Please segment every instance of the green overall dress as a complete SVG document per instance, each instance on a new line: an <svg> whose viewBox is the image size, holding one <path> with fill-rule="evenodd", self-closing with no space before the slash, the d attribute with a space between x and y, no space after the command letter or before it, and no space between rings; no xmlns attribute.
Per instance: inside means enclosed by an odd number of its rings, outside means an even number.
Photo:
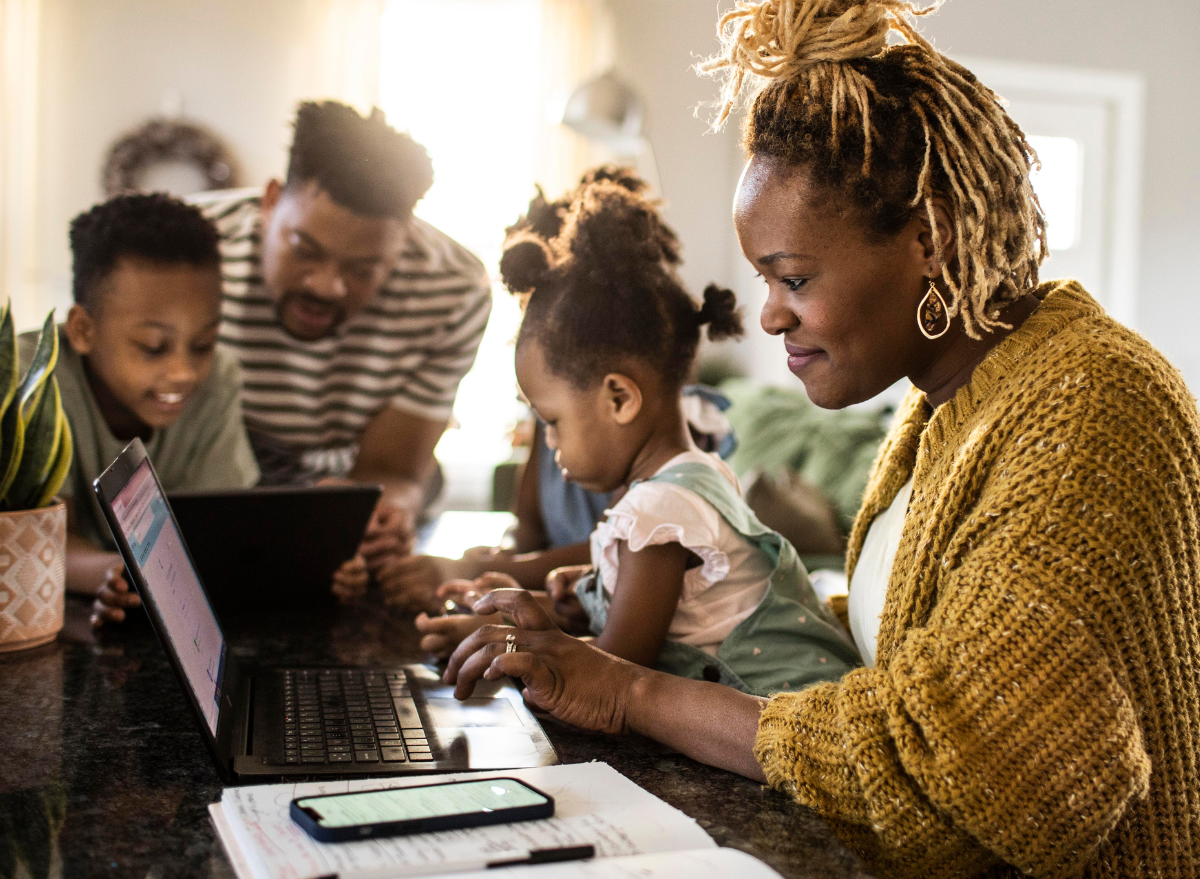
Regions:
<svg viewBox="0 0 1200 879"><path fill-rule="evenodd" d="M671 640L665 642L658 658L657 669L679 676L718 682L758 696L798 689L820 682L836 680L862 663L851 639L829 609L819 601L792 545L777 533L763 526L725 478L705 464L683 463L660 472L646 481L676 484L700 496L716 510L735 531L770 558L775 564L766 596L752 614L735 627L723 641L714 656L694 646ZM610 595L601 581L598 569L577 581L575 592L589 618L591 632L599 634L606 624Z"/></svg>

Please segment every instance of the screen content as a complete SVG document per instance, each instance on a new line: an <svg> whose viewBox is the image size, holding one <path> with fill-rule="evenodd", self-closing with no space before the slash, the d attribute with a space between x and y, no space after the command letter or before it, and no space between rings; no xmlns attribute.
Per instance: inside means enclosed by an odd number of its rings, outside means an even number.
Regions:
<svg viewBox="0 0 1200 879"><path fill-rule="evenodd" d="M367 792L300 800L299 804L318 816L322 825L328 827L343 827L428 818L438 816L468 814L546 803L545 797L513 779L487 779L478 781Z"/></svg>
<svg viewBox="0 0 1200 879"><path fill-rule="evenodd" d="M112 503L113 511L159 614L169 640L212 733L216 733L225 647L222 633L188 557L164 497L147 461L143 461Z"/></svg>

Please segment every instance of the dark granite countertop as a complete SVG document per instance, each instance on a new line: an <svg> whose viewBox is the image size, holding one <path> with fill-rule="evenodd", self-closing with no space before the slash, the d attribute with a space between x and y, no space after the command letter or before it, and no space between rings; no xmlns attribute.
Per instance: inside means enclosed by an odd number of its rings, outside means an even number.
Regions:
<svg viewBox="0 0 1200 879"><path fill-rule="evenodd" d="M233 873L208 821L207 805L219 799L222 786L166 658L144 618L97 636L88 628L86 604L68 599L66 628L54 644L17 654L0 654L0 733L4 756L0 776L0 877L12 876L14 851L33 867L33 877L231 877ZM820 819L785 796L739 776L701 765L641 738L587 735L547 722L546 729L564 763L603 760L652 793L695 818L719 844L746 850L789 877L866 877L856 857L844 849ZM419 659L411 620L375 605L342 609L335 615L292 615L264 623L227 623L227 633L238 656L282 663L390 664Z"/></svg>

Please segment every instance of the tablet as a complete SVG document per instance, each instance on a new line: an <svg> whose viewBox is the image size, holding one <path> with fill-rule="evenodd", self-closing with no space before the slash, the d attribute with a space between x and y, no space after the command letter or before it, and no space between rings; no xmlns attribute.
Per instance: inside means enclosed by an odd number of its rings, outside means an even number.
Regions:
<svg viewBox="0 0 1200 879"><path fill-rule="evenodd" d="M297 610L336 604L331 588L332 574L356 552L381 493L379 485L335 485L266 487L240 490L177 491L168 496L181 532L216 613L221 618L251 612Z"/></svg>

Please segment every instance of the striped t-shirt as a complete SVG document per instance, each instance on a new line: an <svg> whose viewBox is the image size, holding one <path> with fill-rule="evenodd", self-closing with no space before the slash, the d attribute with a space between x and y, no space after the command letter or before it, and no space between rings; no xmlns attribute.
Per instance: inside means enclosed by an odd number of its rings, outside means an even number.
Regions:
<svg viewBox="0 0 1200 879"><path fill-rule="evenodd" d="M291 337L277 321L274 302L263 283L261 264L261 189L206 193L191 199L219 229L224 294L219 342L238 355L244 377L243 406L247 428L266 483L306 481L324 476L345 476L353 467L362 433L371 419L390 406L435 421L449 418L460 379L471 367L491 309L491 286L483 265L466 249L419 218L412 221L408 239L387 281L364 309L339 326L332 336L310 342Z"/></svg>

